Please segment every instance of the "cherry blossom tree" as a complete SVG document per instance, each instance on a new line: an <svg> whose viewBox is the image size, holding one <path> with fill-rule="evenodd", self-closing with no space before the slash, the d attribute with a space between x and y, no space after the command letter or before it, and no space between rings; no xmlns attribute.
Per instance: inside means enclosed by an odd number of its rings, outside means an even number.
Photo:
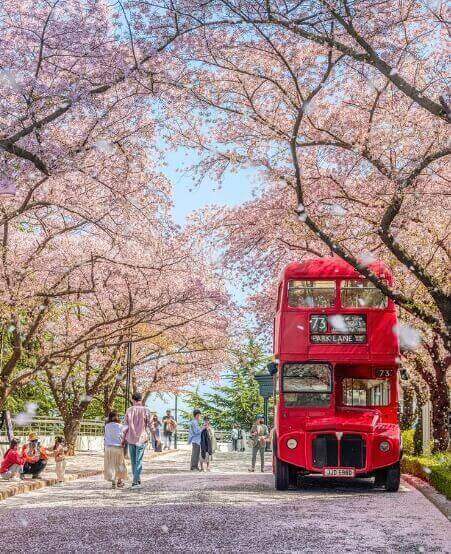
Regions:
<svg viewBox="0 0 451 554"><path fill-rule="evenodd" d="M247 251L252 255L237 265L255 281L263 274L254 270L267 264L272 272L275 260L286 263L285 253L334 252L359 270L424 329L424 344L435 348L432 391L441 428L436 447L447 448L446 413L449 400L445 373L449 363L450 300L447 279L449 265L446 161L448 154L446 88L442 50L443 24L437 12L415 1L404 3L391 2L348 4L341 2L259 3L225 2L197 4L197 12L176 8L187 19L195 16L212 28L178 45L179 66L174 69L173 85L179 89L179 101L189 105L190 118L185 120L177 104L171 103L166 111L174 121L168 137L175 143L197 150L203 159L197 167L200 179L208 174L220 179L226 170L250 166L260 169L263 194L231 214L218 213L231 243L228 255L237 260ZM368 269L368 259L380 256L395 268L398 286L392 289ZM305 20L298 13L306 8ZM210 9L213 5L222 7L216 11Z"/></svg>

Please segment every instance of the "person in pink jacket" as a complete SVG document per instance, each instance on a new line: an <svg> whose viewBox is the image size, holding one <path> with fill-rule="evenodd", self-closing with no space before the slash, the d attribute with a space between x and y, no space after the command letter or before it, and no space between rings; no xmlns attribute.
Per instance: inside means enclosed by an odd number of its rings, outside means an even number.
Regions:
<svg viewBox="0 0 451 554"><path fill-rule="evenodd" d="M10 443L9 449L5 452L0 468L0 478L7 479L11 479L17 477L21 475L23 470L24 460L21 456L19 452L19 445L18 440L12 439Z"/></svg>

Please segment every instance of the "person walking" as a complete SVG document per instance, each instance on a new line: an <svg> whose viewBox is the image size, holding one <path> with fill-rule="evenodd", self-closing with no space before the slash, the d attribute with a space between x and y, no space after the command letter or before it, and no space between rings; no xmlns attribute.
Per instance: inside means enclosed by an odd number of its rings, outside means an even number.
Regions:
<svg viewBox="0 0 451 554"><path fill-rule="evenodd" d="M31 474L33 479L37 479L44 470L47 464L48 456L45 448L41 446L38 438L35 433L30 433L27 443L22 447L22 457L25 461L23 469L23 475L27 474Z"/></svg>
<svg viewBox="0 0 451 554"><path fill-rule="evenodd" d="M189 429L188 444L192 444L192 450L190 467L191 471L198 471L199 469L200 448L201 440L201 436L203 428L201 427L199 422L200 420L201 412L198 408L193 411L193 418L189 425Z"/></svg>
<svg viewBox="0 0 451 554"><path fill-rule="evenodd" d="M210 463L214 452L215 442L213 429L207 416L204 416L204 425L201 433L200 454L200 470L204 472L204 463L206 467L206 471L210 471Z"/></svg>
<svg viewBox="0 0 451 554"><path fill-rule="evenodd" d="M133 477L132 488L139 488L141 484L142 463L144 454L150 431L150 427L151 417L150 412L147 407L142 404L142 394L136 391L132 396L133 405L127 409L124 422L124 430L123 445L128 444Z"/></svg>
<svg viewBox="0 0 451 554"><path fill-rule="evenodd" d="M237 445L238 451L243 452L245 451L245 434L242 428L241 429L241 425L238 424L238 441Z"/></svg>
<svg viewBox="0 0 451 554"><path fill-rule="evenodd" d="M232 451L236 452L238 449L239 431L239 427L237 423L234 423L231 431L232 447Z"/></svg>
<svg viewBox="0 0 451 554"><path fill-rule="evenodd" d="M155 452L161 452L161 445L160 432L161 422L155 413L152 417L150 425L151 437L152 447Z"/></svg>
<svg viewBox="0 0 451 554"><path fill-rule="evenodd" d="M113 488L123 488L127 473L127 469L125 464L124 449L122 445L123 437L123 425L121 425L118 412L114 410L109 413L107 422L105 426L104 437L104 476L105 480L111 482Z"/></svg>
<svg viewBox="0 0 451 554"><path fill-rule="evenodd" d="M172 441L173 433L175 433L177 427L177 423L173 417L172 418L171 410L167 410L165 415L162 420L163 422L163 429L164 449L167 450L171 449L172 445Z"/></svg>
<svg viewBox="0 0 451 554"><path fill-rule="evenodd" d="M264 458L267 440L269 439L269 431L267 427L264 422L264 417L261 415L257 417L255 422L251 429L250 436L251 434L252 448L252 458L251 467L249 471L254 473L256 464L257 454L259 454L261 463L261 472L264 472Z"/></svg>

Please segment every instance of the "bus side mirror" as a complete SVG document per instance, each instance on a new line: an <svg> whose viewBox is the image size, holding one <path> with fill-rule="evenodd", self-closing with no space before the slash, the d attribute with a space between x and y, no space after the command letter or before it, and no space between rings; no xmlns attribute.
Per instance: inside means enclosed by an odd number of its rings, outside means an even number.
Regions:
<svg viewBox="0 0 451 554"><path fill-rule="evenodd" d="M272 363L268 363L267 366L268 373L272 376L276 374L278 370L278 364L273 362Z"/></svg>
<svg viewBox="0 0 451 554"><path fill-rule="evenodd" d="M404 368L400 368L400 375L401 379L405 381L409 380L409 374L408 370Z"/></svg>

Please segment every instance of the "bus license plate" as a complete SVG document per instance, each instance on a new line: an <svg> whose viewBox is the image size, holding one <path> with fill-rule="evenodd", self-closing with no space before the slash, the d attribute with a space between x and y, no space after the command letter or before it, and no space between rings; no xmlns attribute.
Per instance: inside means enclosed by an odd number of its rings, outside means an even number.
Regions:
<svg viewBox="0 0 451 554"><path fill-rule="evenodd" d="M355 477L355 469L353 468L324 468L323 471L323 475L326 477Z"/></svg>

